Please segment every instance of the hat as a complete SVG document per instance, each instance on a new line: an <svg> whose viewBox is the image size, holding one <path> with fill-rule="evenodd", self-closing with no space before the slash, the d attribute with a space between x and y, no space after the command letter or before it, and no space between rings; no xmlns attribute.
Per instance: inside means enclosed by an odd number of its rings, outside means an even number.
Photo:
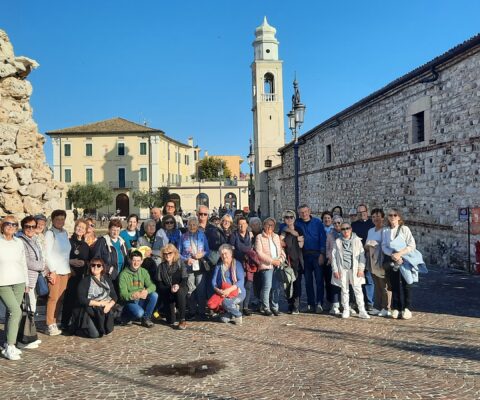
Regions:
<svg viewBox="0 0 480 400"><path fill-rule="evenodd" d="M34 221L44 220L42 221L47 221L47 219L45 215L41 214L37 214L32 217L36 220Z"/></svg>

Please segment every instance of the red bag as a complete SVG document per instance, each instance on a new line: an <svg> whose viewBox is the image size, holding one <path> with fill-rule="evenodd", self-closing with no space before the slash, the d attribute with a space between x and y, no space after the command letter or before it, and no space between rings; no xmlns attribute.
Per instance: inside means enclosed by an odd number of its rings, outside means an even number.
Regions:
<svg viewBox="0 0 480 400"><path fill-rule="evenodd" d="M217 312L221 310L221 306L223 302L224 298L220 295L216 293L210 297L210 298L207 303L207 307L212 310ZM228 298L232 298L238 296L238 289L237 289L233 291L228 295ZM223 290L228 288L233 285L231 285L225 282L222 282L222 285L221 289Z"/></svg>

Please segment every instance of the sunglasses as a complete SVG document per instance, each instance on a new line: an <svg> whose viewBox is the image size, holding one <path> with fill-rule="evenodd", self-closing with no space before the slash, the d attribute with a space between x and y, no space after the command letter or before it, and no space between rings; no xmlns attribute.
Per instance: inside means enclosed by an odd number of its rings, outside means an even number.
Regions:
<svg viewBox="0 0 480 400"><path fill-rule="evenodd" d="M172 225L175 223L172 221L167 221L166 220L165 225Z"/></svg>
<svg viewBox="0 0 480 400"><path fill-rule="evenodd" d="M284 219L292 219L295 217L291 216L285 216Z"/></svg>
<svg viewBox="0 0 480 400"><path fill-rule="evenodd" d="M388 214L388 217L396 217L399 215L397 214Z"/></svg>
<svg viewBox="0 0 480 400"><path fill-rule="evenodd" d="M95 226L95 224L89 224L89 226L94 228Z"/></svg>
<svg viewBox="0 0 480 400"><path fill-rule="evenodd" d="M91 265L90 263L90 268L103 268L103 265L102 264L92 263Z"/></svg>
<svg viewBox="0 0 480 400"><path fill-rule="evenodd" d="M174 253L172 252L165 252L164 255L166 256L171 255Z"/></svg>
<svg viewBox="0 0 480 400"><path fill-rule="evenodd" d="M35 229L36 227L36 225L26 225L25 224L24 229Z"/></svg>
<svg viewBox="0 0 480 400"><path fill-rule="evenodd" d="M332 224L336 225L340 225L343 223L341 222L335 222Z"/></svg>
<svg viewBox="0 0 480 400"><path fill-rule="evenodd" d="M347 228L341 228L341 231L348 231L352 229L349 227Z"/></svg>
<svg viewBox="0 0 480 400"><path fill-rule="evenodd" d="M16 227L14 228L18 227L18 223L16 222L11 222L7 221L3 223L3 226L9 227L8 226L12 227Z"/></svg>
<svg viewBox="0 0 480 400"><path fill-rule="evenodd" d="M208 213L198 213L199 216L208 216Z"/></svg>

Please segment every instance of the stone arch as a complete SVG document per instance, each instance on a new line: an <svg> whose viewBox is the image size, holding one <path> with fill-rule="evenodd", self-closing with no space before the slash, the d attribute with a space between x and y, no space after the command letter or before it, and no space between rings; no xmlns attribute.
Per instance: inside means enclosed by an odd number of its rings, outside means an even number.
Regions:
<svg viewBox="0 0 480 400"><path fill-rule="evenodd" d="M116 210L120 210L119 215L122 216L127 217L129 214L129 199L128 195L124 193L121 193L116 196Z"/></svg>
<svg viewBox="0 0 480 400"><path fill-rule="evenodd" d="M207 194L203 193L199 193L196 198L196 202L197 210L199 206L204 206L209 207L209 198Z"/></svg>
<svg viewBox="0 0 480 400"><path fill-rule="evenodd" d="M223 201L224 206L228 209L237 208L238 204L237 201L237 197L234 192L229 192L225 194Z"/></svg>

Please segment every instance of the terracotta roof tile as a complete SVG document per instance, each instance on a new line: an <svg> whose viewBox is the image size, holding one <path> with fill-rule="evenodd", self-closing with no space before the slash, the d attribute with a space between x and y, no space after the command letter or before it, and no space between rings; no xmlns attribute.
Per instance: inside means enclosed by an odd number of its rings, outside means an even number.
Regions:
<svg viewBox="0 0 480 400"><path fill-rule="evenodd" d="M144 132L163 132L163 131L129 121L123 118L118 117L83 125L46 132L47 135L54 134L74 134L97 133L112 133L119 132L117 133Z"/></svg>

